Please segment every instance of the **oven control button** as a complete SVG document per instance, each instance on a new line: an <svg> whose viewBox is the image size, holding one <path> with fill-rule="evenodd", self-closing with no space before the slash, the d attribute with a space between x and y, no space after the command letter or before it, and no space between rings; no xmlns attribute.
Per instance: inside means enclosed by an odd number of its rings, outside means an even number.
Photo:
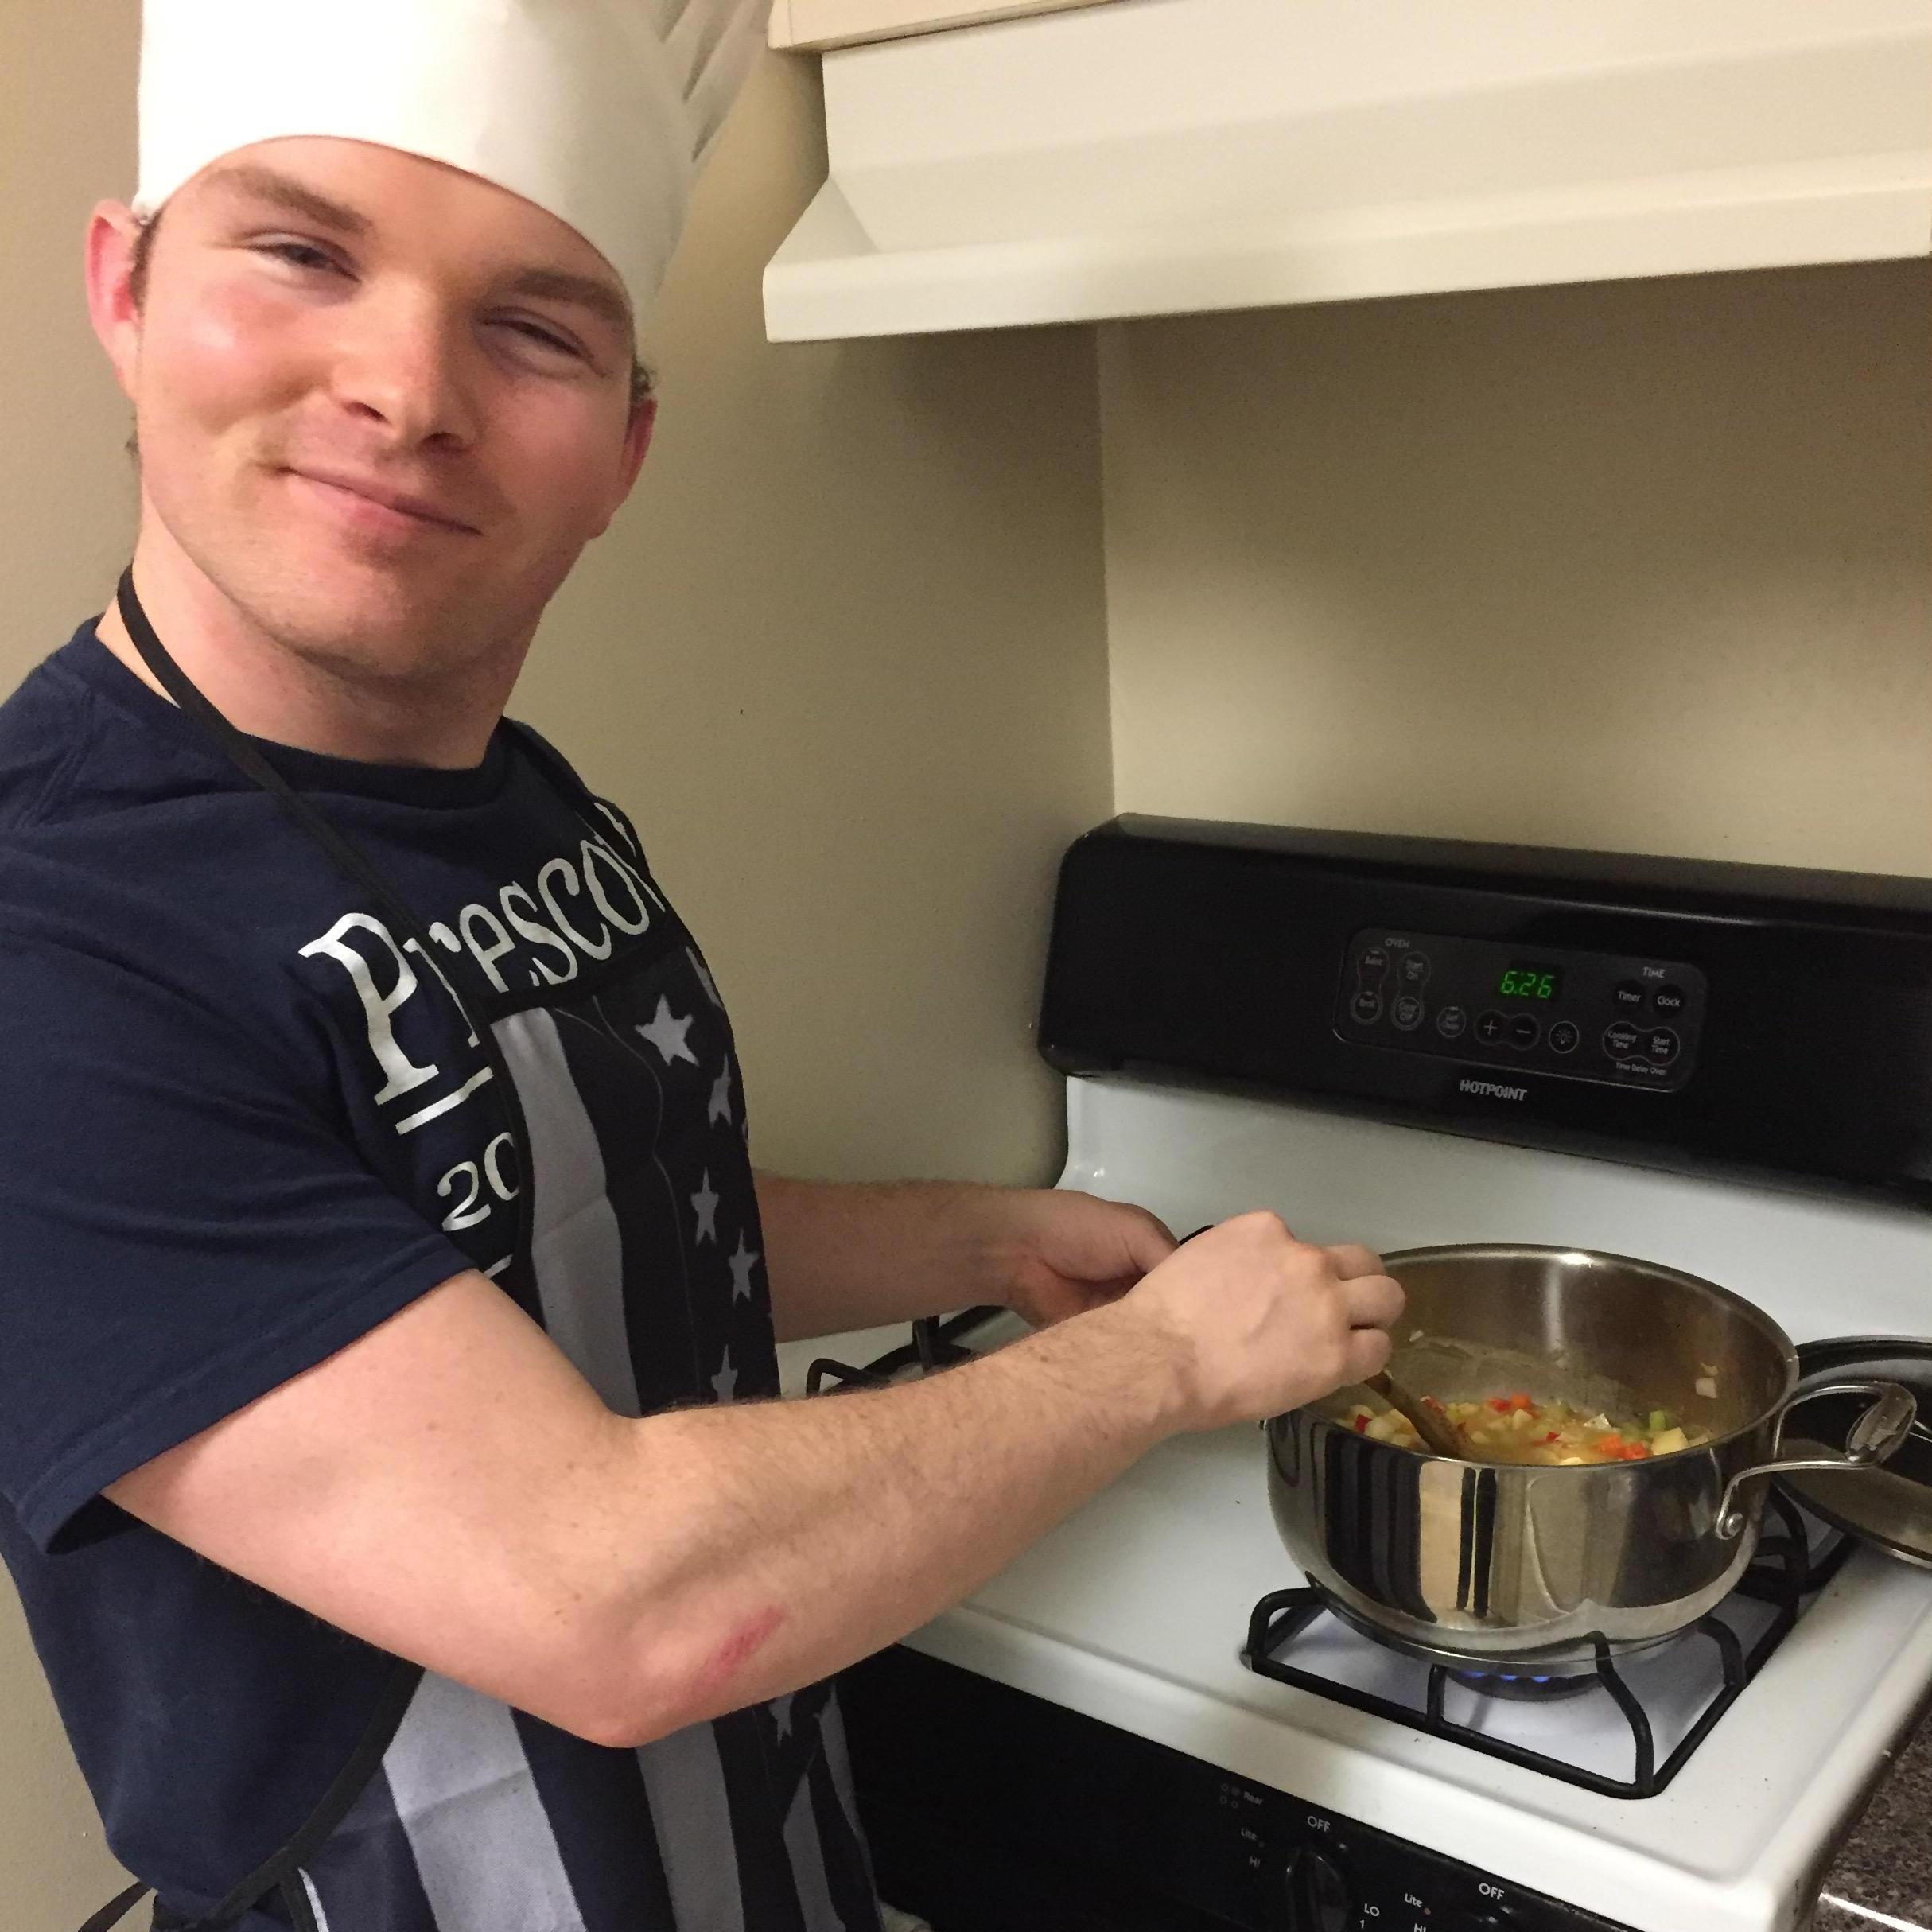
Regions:
<svg viewBox="0 0 1932 1932"><path fill-rule="evenodd" d="M1616 985L1613 995L1614 1004L1621 1010L1633 1013L1642 1009L1649 998L1649 991L1642 983L1634 981L1626 981Z"/></svg>
<svg viewBox="0 0 1932 1932"><path fill-rule="evenodd" d="M1404 955L1400 967L1401 978L1405 985L1419 989L1426 984L1432 969L1432 962L1427 954L1412 950Z"/></svg>
<svg viewBox="0 0 1932 1932"><path fill-rule="evenodd" d="M1505 1036L1508 1023L1500 1013L1491 1010L1483 1013L1475 1021L1475 1033L1477 1040L1486 1045L1499 1045Z"/></svg>
<svg viewBox="0 0 1932 1932"><path fill-rule="evenodd" d="M1575 1022L1562 1020L1550 1028L1548 1044L1552 1050L1558 1054L1567 1055L1575 1051L1580 1041L1580 1030Z"/></svg>
<svg viewBox="0 0 1932 1932"><path fill-rule="evenodd" d="M1396 998L1391 1009L1391 1017L1395 1026L1404 1032L1413 1032L1421 1025L1425 1017L1424 1001L1413 993L1404 993Z"/></svg>
<svg viewBox="0 0 1932 1932"><path fill-rule="evenodd" d="M1355 994L1350 1006L1351 1015L1358 1024L1366 1026L1375 1024L1382 1015L1384 1002L1381 993L1370 988L1363 988Z"/></svg>
<svg viewBox="0 0 1932 1932"><path fill-rule="evenodd" d="M1686 997L1682 988L1674 984L1666 984L1658 988L1653 997L1655 1010L1661 1015L1673 1017L1681 1013L1685 1006Z"/></svg>
<svg viewBox="0 0 1932 1932"><path fill-rule="evenodd" d="M1444 1007L1438 1012L1436 1020L1436 1031L1444 1039L1451 1041L1459 1038L1467 1030L1468 1017L1466 1010L1460 1005L1451 1005Z"/></svg>
<svg viewBox="0 0 1932 1932"><path fill-rule="evenodd" d="M1293 1932L1351 1932L1355 1922L1354 1904L1348 1883L1339 1868L1328 1857L1312 1851L1299 1854L1288 1874L1289 1923Z"/></svg>
<svg viewBox="0 0 1932 1932"><path fill-rule="evenodd" d="M1646 1049L1650 1059L1658 1065L1668 1067L1674 1062L1681 1050L1681 1040L1677 1032L1668 1028L1658 1028L1651 1030L1647 1035Z"/></svg>
<svg viewBox="0 0 1932 1932"><path fill-rule="evenodd" d="M1366 950L1361 956L1357 963L1358 977L1364 985L1381 982L1387 974L1390 966L1389 954L1379 947Z"/></svg>
<svg viewBox="0 0 1932 1932"><path fill-rule="evenodd" d="M1604 1049L1611 1058L1619 1059L1627 1059L1635 1052L1640 1036L1638 1028L1625 1022L1616 1022L1607 1028L1603 1036Z"/></svg>
<svg viewBox="0 0 1932 1932"><path fill-rule="evenodd" d="M1535 1047L1541 1036L1541 1022L1532 1014L1518 1014L1510 1020L1508 1038L1512 1047L1526 1051Z"/></svg>

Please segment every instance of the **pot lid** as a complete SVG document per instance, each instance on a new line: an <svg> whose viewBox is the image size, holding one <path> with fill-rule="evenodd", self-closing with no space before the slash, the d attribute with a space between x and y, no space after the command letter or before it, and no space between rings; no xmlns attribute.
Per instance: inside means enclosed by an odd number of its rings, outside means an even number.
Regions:
<svg viewBox="0 0 1932 1932"><path fill-rule="evenodd" d="M1778 1480L1798 1501L1823 1520L1903 1561L1932 1569L1932 1341L1916 1338L1858 1337L1812 1342L1799 1347L1800 1386L1852 1378L1884 1379L1903 1384L1918 1397L1921 1415L1904 1444L1884 1466L1806 1472L1782 1476ZM1841 1442L1866 1403L1856 1396L1825 1397L1803 1411L1804 1433L1830 1442Z"/></svg>

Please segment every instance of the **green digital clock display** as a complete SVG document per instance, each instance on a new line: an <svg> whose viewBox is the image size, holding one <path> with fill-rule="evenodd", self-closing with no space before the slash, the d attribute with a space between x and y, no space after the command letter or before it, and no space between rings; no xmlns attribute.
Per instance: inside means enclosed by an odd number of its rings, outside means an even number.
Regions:
<svg viewBox="0 0 1932 1932"><path fill-rule="evenodd" d="M1495 991L1499 997L1548 1001L1560 996L1562 982L1561 969L1551 966L1522 963L1510 965L1502 974Z"/></svg>

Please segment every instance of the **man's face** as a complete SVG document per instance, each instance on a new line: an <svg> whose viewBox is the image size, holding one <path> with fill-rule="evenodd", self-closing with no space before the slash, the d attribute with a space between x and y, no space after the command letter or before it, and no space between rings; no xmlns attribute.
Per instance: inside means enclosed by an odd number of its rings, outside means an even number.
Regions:
<svg viewBox="0 0 1932 1932"><path fill-rule="evenodd" d="M228 156L182 187L164 210L138 315L125 303L102 332L135 408L145 507L216 589L269 636L306 659L355 678L431 684L515 656L585 543L603 530L629 489L649 436L649 410L631 408L632 331L622 288L603 259L575 230L519 197L459 171L375 145L307 137L266 142ZM112 238L97 252L96 317L118 266Z"/></svg>

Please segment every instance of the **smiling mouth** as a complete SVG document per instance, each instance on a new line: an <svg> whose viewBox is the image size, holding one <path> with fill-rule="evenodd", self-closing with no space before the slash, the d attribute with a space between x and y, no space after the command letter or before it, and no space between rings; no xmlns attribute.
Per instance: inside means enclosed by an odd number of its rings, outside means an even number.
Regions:
<svg viewBox="0 0 1932 1932"><path fill-rule="evenodd" d="M395 527L426 531L438 530L466 535L480 534L475 527L420 499L356 480L290 468L286 472L349 508Z"/></svg>

